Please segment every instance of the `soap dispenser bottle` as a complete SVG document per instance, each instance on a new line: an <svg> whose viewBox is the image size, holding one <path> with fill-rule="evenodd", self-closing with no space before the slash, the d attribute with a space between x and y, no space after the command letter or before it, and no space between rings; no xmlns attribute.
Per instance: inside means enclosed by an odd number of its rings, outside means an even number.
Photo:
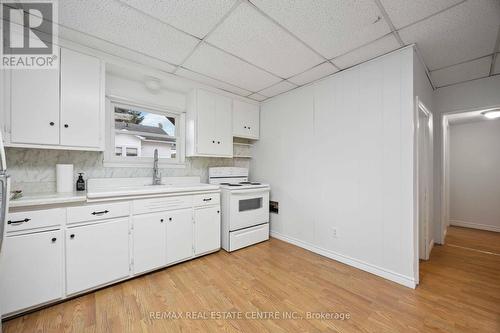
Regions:
<svg viewBox="0 0 500 333"><path fill-rule="evenodd" d="M79 173L79 176L76 183L76 190L79 191L85 191L85 180L83 178L83 173Z"/></svg>

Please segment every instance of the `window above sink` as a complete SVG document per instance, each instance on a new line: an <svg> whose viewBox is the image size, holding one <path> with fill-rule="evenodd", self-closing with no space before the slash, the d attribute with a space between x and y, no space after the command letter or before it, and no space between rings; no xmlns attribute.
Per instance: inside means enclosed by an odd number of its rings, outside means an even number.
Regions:
<svg viewBox="0 0 500 333"><path fill-rule="evenodd" d="M160 167L184 167L184 113L167 110L131 102L126 102L110 99L107 104L106 116L107 120L107 139L104 163L105 167L152 167L154 151L158 149Z"/></svg>

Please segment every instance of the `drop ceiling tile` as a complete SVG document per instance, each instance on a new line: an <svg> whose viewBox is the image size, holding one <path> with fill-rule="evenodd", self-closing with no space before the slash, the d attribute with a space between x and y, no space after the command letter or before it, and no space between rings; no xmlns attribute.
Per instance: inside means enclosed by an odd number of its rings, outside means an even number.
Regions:
<svg viewBox="0 0 500 333"><path fill-rule="evenodd" d="M289 82L285 81L282 81L272 86L262 90L258 92L260 94L268 97L272 97L292 89L296 88L297 86Z"/></svg>
<svg viewBox="0 0 500 333"><path fill-rule="evenodd" d="M396 29L406 26L434 14L458 3L464 0L380 0Z"/></svg>
<svg viewBox="0 0 500 333"><path fill-rule="evenodd" d="M327 58L332 58L345 53L380 37L390 32L389 25L382 19L377 19L382 16L374 0L345 1L341 0L318 0L314 1L292 0L251 0L255 5Z"/></svg>
<svg viewBox="0 0 500 333"><path fill-rule="evenodd" d="M243 96L248 96L252 92L224 82L216 80L201 74L183 68L179 68L175 73L176 75L196 81L201 83L221 89Z"/></svg>
<svg viewBox="0 0 500 333"><path fill-rule="evenodd" d="M175 27L198 37L203 38L223 17L232 7L236 2L236 0L192 0L188 1L170 0L119 0L125 3L164 22L168 23Z"/></svg>
<svg viewBox="0 0 500 333"><path fill-rule="evenodd" d="M491 54L493 50L498 31L498 22L500 22L500 1L490 0L476 0L463 3L423 21L398 31L405 44L417 43L427 66L432 70Z"/></svg>
<svg viewBox="0 0 500 333"><path fill-rule="evenodd" d="M331 63L325 62L310 69L293 77L287 80L298 85L303 85L317 80L334 73L338 71Z"/></svg>
<svg viewBox="0 0 500 333"><path fill-rule="evenodd" d="M456 65L431 72L432 80L436 86L436 87L440 87L474 79L485 77L489 75L489 73L492 57L488 56L476 60Z"/></svg>
<svg viewBox="0 0 500 333"><path fill-rule="evenodd" d="M268 97L261 95L257 93L255 93L247 97L260 102L261 101L263 101L268 98Z"/></svg>
<svg viewBox="0 0 500 333"><path fill-rule="evenodd" d="M183 66L186 68L224 82L226 82L250 91L258 91L280 81L280 79L237 58L207 44L203 43L189 58Z"/></svg>
<svg viewBox="0 0 500 333"><path fill-rule="evenodd" d="M333 59L332 62L339 67L343 69L353 66L374 58L392 51L398 49L400 46L393 34L389 35L371 43L341 56Z"/></svg>
<svg viewBox="0 0 500 333"><path fill-rule="evenodd" d="M197 39L174 29L165 24L161 23L141 14L125 5L116 1L88 0L84 1L74 0L59 1L59 23L64 26L142 53L161 60L176 64L181 63L198 43Z"/></svg>
<svg viewBox="0 0 500 333"><path fill-rule="evenodd" d="M59 38L62 42L64 40L82 45L93 49L113 57L115 57L127 60L153 68L168 72L173 72L177 67L168 63L141 53L106 41L71 29L60 26L59 29Z"/></svg>
<svg viewBox="0 0 500 333"><path fill-rule="evenodd" d="M498 53L496 59L495 63L494 68L493 74L500 74L500 53Z"/></svg>
<svg viewBox="0 0 500 333"><path fill-rule="evenodd" d="M296 74L324 61L324 59L311 50L283 29L261 14L252 6L246 3L242 3L235 10L208 38L208 42L283 78Z"/></svg>

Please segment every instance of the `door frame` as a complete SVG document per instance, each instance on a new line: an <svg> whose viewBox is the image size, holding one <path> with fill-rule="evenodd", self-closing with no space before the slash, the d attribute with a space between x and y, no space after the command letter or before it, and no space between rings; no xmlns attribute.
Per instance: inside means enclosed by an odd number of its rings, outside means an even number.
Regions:
<svg viewBox="0 0 500 333"><path fill-rule="evenodd" d="M450 193L449 195L450 185L449 176L450 172L449 165L449 154L450 150L449 141L449 123L450 118L463 117L469 116L469 115L481 113L488 110L500 108L500 105L494 105L478 108L471 108L442 113L441 130L441 170L440 194L441 198L440 217L439 221L436 222L440 224L439 229L440 244L444 245L448 226L449 226L449 214L450 210L449 203Z"/></svg>
<svg viewBox="0 0 500 333"><path fill-rule="evenodd" d="M415 190L415 213L416 221L415 225L416 235L416 260L423 259L428 260L435 240L430 235L430 222L432 218L432 191L433 181L432 168L433 146L433 115L423 102L417 96L415 102ZM425 164L426 166L424 175L425 179L421 180L421 147L420 142L421 138L420 123L420 115L423 115L427 120L425 125L427 129L425 133L427 138L424 149L424 153L426 157ZM425 213L427 217L426 222L422 230L421 220L421 205L420 194L422 181L427 184L427 193L426 208ZM422 245L423 247L423 255L421 256Z"/></svg>

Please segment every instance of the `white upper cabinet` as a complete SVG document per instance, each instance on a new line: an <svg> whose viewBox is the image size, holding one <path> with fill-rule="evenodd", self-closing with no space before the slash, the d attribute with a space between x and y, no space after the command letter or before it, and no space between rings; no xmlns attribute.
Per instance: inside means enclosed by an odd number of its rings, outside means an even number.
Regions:
<svg viewBox="0 0 500 333"><path fill-rule="evenodd" d="M251 139L259 139L259 105L247 103L239 100L233 100L233 136L235 137Z"/></svg>
<svg viewBox="0 0 500 333"><path fill-rule="evenodd" d="M6 96L11 96L4 102L3 115L5 142L6 146L34 148L72 149L79 150L104 150L104 63L97 58L66 49L60 49L60 69L40 70L12 70L5 73L6 79L6 86L3 91Z"/></svg>
<svg viewBox="0 0 500 333"><path fill-rule="evenodd" d="M61 144L67 146L98 148L102 145L103 134L101 131L103 124L103 119L101 111L103 103L101 75L101 61L97 58L65 49L61 49L61 113L60 130Z"/></svg>
<svg viewBox="0 0 500 333"><path fill-rule="evenodd" d="M11 73L11 104L10 121L11 143L28 144L33 143L53 145L59 144L59 72L57 69L43 70L30 70L13 70Z"/></svg>
<svg viewBox="0 0 500 333"><path fill-rule="evenodd" d="M232 101L230 98L200 89L195 89L189 95L187 119L186 144L186 156L193 156L232 157L233 153L232 118Z"/></svg>

